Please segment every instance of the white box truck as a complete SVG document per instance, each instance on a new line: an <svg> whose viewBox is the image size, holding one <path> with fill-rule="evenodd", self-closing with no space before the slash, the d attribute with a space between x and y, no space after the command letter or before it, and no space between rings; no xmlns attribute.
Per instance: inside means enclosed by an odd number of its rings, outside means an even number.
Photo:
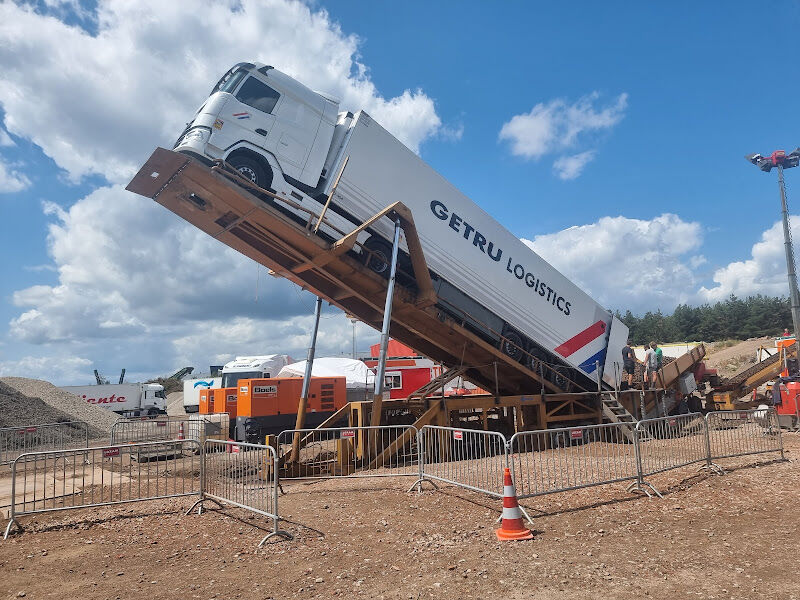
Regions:
<svg viewBox="0 0 800 600"><path fill-rule="evenodd" d="M191 413L195 413L199 411L199 394L201 390L208 389L215 389L221 387L221 377L206 377L208 378L188 379L183 379L183 402L184 410L187 414Z"/></svg>
<svg viewBox="0 0 800 600"><path fill-rule="evenodd" d="M609 386L614 384L613 362L620 362L628 331L626 326L512 234L365 113L339 112L339 102L330 95L314 91L268 65L239 62L223 76L177 141L173 149L207 162L222 158L254 183L319 211L338 180L326 217L339 230L350 230L397 200L410 207L438 296L438 308L461 322L512 357L535 368L539 360L556 368L546 373L558 386L564 376L595 388L600 377ZM364 253L364 261L376 272L386 272L393 230L388 219L380 219L358 239L372 254ZM283 203L275 206L304 223L308 215ZM405 242L401 239L402 267L409 264ZM338 236L322 227L319 233L332 240Z"/></svg>
<svg viewBox="0 0 800 600"><path fill-rule="evenodd" d="M83 399L88 403L102 407L124 416L154 416L166 413L166 396L163 385L158 384L142 383L76 386L67 386L59 388Z"/></svg>
<svg viewBox="0 0 800 600"><path fill-rule="evenodd" d="M271 355L249 356L240 356L225 364L221 371L221 377L189 380L184 380L184 395L183 404L186 413L194 413L199 411L199 392L203 389L214 389L228 387L235 387L240 379L267 378L275 376L286 365L295 362L289 355L272 354Z"/></svg>

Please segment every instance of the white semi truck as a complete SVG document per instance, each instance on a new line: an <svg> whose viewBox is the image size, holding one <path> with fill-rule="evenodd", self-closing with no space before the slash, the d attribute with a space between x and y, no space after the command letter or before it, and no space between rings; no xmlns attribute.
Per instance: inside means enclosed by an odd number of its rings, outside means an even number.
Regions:
<svg viewBox="0 0 800 600"><path fill-rule="evenodd" d="M163 385L158 384L142 383L76 386L67 386L59 388L83 399L87 403L105 408L124 416L155 416L166 413L166 396Z"/></svg>
<svg viewBox="0 0 800 600"><path fill-rule="evenodd" d="M274 377L285 365L295 362L289 355L273 354L271 355L249 356L240 356L225 364L222 369L219 377L211 377L203 379L184 380L184 395L183 404L186 413L199 412L199 392L203 389L211 389L231 387L235 387L240 379L263 378Z"/></svg>
<svg viewBox="0 0 800 600"><path fill-rule="evenodd" d="M173 149L209 163L222 158L253 183L319 212L331 192L335 191L325 217L340 230L350 230L398 200L410 207L438 297L437 307L512 357L535 368L540 361L550 366L545 375L563 389L564 377L595 388L600 380L611 386L614 382L613 362L620 362L628 331L627 327L513 235L364 112L339 112L339 102L330 95L314 91L270 66L254 63L238 63L223 76L177 141ZM372 270L385 274L393 235L392 222L381 218L362 234L358 241L368 250L363 258ZM308 216L295 208L272 201L279 209L303 222ZM401 267L409 265L406 243L401 237ZM333 240L337 235L323 226L318 233Z"/></svg>

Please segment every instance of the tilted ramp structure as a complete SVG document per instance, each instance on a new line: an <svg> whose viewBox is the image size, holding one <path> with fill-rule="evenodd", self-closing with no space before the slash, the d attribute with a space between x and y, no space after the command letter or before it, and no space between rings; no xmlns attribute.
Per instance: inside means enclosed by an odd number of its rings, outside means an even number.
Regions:
<svg viewBox="0 0 800 600"><path fill-rule="evenodd" d="M338 238L329 239L317 233L323 223L334 229L321 214L304 206L300 200L278 196L260 188L248 190L241 186L252 185L222 163L210 168L187 156L158 148L126 188L131 191L153 199L218 240L270 269L274 275L286 278L377 329L381 326L387 281L366 266L357 236L378 219L399 220L406 237L414 273L402 275L396 288L390 328L393 337L450 368L464 369L463 377L498 396L547 392L551 402L571 402L569 397L558 398L567 390L586 391L561 375L553 378L551 365L534 358L526 361L530 368L515 360L474 332L467 321L457 321L438 307L445 301L436 295L415 230L413 216L400 202L388 207L351 231L337 231ZM308 215L302 223L287 207ZM594 418L594 411L577 417ZM499 332L495 332L503 345L506 341Z"/></svg>

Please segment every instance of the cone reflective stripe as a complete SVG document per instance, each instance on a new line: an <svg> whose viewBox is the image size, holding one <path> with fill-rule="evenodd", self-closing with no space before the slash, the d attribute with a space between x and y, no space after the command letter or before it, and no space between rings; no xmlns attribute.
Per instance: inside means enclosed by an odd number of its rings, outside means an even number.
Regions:
<svg viewBox="0 0 800 600"><path fill-rule="evenodd" d="M501 527L495 531L499 540L524 540L534 538L532 532L523 526L523 516L518 504L516 493L509 468L504 468L504 484L503 507Z"/></svg>
<svg viewBox="0 0 800 600"><path fill-rule="evenodd" d="M185 435L183 422L182 421L179 425L178 436L177 440L183 440L185 439Z"/></svg>

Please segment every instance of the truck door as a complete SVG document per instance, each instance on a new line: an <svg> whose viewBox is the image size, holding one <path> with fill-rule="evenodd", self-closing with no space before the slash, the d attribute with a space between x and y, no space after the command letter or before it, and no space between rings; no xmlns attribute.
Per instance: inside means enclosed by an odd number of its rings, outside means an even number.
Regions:
<svg viewBox="0 0 800 600"><path fill-rule="evenodd" d="M273 113L281 97L280 93L252 76L248 76L235 93L233 98L226 103L220 112L220 117L224 123L226 128L230 126L234 128L233 132L226 130L226 138L230 139L232 143L241 140L247 141L276 155L276 139L271 135L275 122L275 117Z"/></svg>

